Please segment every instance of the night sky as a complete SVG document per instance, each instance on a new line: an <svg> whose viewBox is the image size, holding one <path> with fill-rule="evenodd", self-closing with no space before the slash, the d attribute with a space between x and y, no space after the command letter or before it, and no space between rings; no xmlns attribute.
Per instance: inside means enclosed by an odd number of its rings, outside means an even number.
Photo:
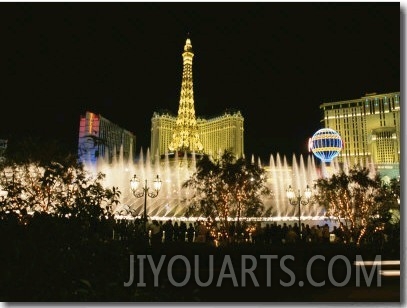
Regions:
<svg viewBox="0 0 407 308"><path fill-rule="evenodd" d="M322 125L320 103L358 98L372 92L382 93L400 91L400 2L279 3L268 2L250 3L234 2L173 3L169 2L155 3L124 2L120 3L48 3L0 3L0 93L1 111L0 138L12 140L33 135L43 140L59 139L76 153L78 138L79 116L87 111L95 112L136 134L137 153L148 148L150 144L151 117L155 111L169 110L176 115L178 110L182 72L182 52L188 32L194 51L193 73L196 115L209 118L223 114L226 109L240 109L245 120L245 156L255 155L268 162L270 156L279 153L290 157L294 154L308 154L307 141Z"/></svg>

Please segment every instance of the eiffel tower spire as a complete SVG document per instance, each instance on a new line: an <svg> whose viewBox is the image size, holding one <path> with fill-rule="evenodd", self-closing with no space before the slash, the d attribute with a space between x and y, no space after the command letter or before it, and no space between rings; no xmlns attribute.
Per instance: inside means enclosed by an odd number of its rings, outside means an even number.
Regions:
<svg viewBox="0 0 407 308"><path fill-rule="evenodd" d="M187 37L182 56L183 58L183 69L181 89L178 113L176 124L172 139L169 145L169 151L189 152L202 153L203 147L199 136L195 114L193 89L192 68L192 62L194 54L192 48L191 40Z"/></svg>

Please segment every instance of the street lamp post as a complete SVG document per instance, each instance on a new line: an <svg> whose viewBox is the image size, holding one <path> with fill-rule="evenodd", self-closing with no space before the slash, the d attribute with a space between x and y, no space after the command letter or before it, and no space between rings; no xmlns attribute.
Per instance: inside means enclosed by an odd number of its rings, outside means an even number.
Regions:
<svg viewBox="0 0 407 308"><path fill-rule="evenodd" d="M140 192L139 189L140 181L135 174L132 179L130 181L130 186L133 194L136 198L140 198L144 196L144 201L143 228L146 235L147 233L147 196L151 198L153 198L157 197L159 192L161 188L162 182L158 174L156 177L153 183L154 187L153 185L154 190L151 192L149 192L150 188L149 188L147 183L147 179L146 178L143 188L142 186Z"/></svg>
<svg viewBox="0 0 407 308"><path fill-rule="evenodd" d="M301 195L301 192L299 188L297 196L291 186L290 184L287 190L287 195L290 204L295 206L298 205L299 209L298 219L299 221L299 234L300 238L302 237L301 222L301 205L307 205L309 202L312 194L311 190L308 184L305 190L304 195ZM302 198L305 197L305 200Z"/></svg>

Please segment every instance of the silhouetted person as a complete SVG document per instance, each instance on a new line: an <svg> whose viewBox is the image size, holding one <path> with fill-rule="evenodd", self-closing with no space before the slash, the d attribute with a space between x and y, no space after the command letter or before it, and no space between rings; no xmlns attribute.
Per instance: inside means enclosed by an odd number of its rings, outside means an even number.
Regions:
<svg viewBox="0 0 407 308"><path fill-rule="evenodd" d="M196 231L197 235L195 239L195 241L200 243L204 243L206 242L207 230L206 226L205 226L204 222L200 221L197 227Z"/></svg>
<svg viewBox="0 0 407 308"><path fill-rule="evenodd" d="M174 241L178 241L179 239L179 227L178 222L174 222L173 227L173 239Z"/></svg>
<svg viewBox="0 0 407 308"><path fill-rule="evenodd" d="M151 231L151 245L153 249L159 247L160 247L162 238L161 235L161 230L160 225L157 220L153 220L149 228Z"/></svg>
<svg viewBox="0 0 407 308"><path fill-rule="evenodd" d="M192 243L194 239L195 228L193 227L192 223L189 223L189 226L187 230L187 238L189 243Z"/></svg>
<svg viewBox="0 0 407 308"><path fill-rule="evenodd" d="M173 240L173 236L174 230L173 225L171 220L167 220L165 224L163 225L163 229L165 233L165 237L164 241L167 243L168 242L172 242Z"/></svg>
<svg viewBox="0 0 407 308"><path fill-rule="evenodd" d="M179 241L184 242L185 242L186 233L187 229L187 226L185 222L181 222L180 224L179 231Z"/></svg>

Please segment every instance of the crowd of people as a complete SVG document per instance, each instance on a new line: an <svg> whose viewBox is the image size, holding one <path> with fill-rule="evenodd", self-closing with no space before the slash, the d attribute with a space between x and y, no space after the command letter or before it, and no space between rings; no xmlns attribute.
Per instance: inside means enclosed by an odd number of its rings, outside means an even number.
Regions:
<svg viewBox="0 0 407 308"><path fill-rule="evenodd" d="M343 223L331 227L326 223L310 225L302 223L300 229L298 223L289 224L285 222L281 223L274 222L270 223L250 222L244 221L238 222L232 221L228 223L228 227L220 228L219 223L209 220L197 220L193 222L178 221L174 221L170 219L163 221L153 220L147 222L145 226L141 218L134 221L123 221L117 224L118 228L116 238L122 239L129 235L128 229L133 230L137 235L147 234L151 245L158 245L162 243L178 242L201 243L220 245L223 243L244 243L282 245L302 242L307 243L351 243L356 242L360 230L356 230L349 228ZM377 232L377 236L373 240L380 244L385 241L385 234Z"/></svg>

